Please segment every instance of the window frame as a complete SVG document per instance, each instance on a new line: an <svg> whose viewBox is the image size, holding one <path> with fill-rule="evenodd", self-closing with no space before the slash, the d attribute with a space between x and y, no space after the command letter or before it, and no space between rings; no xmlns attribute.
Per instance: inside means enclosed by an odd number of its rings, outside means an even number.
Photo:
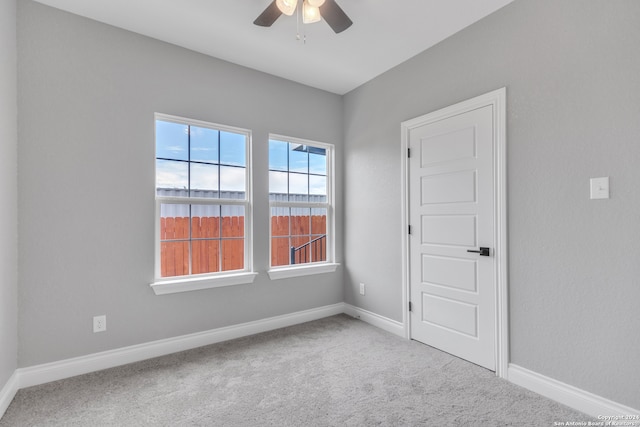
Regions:
<svg viewBox="0 0 640 427"><path fill-rule="evenodd" d="M277 201L271 199L269 190L269 268L267 272L271 280L333 272L340 266L335 260L335 146L332 144L276 134L269 134L268 143L273 140L316 147L325 149L327 158L326 171L327 189L326 202ZM326 260L293 265L272 266L273 237L272 224L272 210L279 207L292 208L319 208L326 209L327 214L326 227L327 242L326 247ZM271 172L269 165L266 169Z"/></svg>
<svg viewBox="0 0 640 427"><path fill-rule="evenodd" d="M245 199L232 199L195 197L190 195L182 197L178 196L158 196L157 191L157 180L154 179L155 212L154 243L154 282L150 285L157 295L252 283L257 275L253 270L253 227L252 156L252 135L251 130L160 113L154 113L154 169L157 173L156 161L157 157L157 122L162 121L245 135ZM161 208L162 204L203 205L215 205L221 207L221 216L223 206L244 206L244 268L240 270L212 272L165 277L161 277ZM188 241L190 246L193 238L190 233ZM189 271L192 267L190 255L189 264ZM222 233L218 239L223 240Z"/></svg>

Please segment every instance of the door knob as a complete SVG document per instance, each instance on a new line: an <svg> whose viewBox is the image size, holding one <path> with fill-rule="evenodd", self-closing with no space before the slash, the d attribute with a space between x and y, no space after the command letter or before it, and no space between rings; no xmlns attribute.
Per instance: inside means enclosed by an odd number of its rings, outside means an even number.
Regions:
<svg viewBox="0 0 640 427"><path fill-rule="evenodd" d="M479 256L490 256L490 248L486 247L480 247L479 250L467 250L467 252L472 253L477 253L481 255Z"/></svg>

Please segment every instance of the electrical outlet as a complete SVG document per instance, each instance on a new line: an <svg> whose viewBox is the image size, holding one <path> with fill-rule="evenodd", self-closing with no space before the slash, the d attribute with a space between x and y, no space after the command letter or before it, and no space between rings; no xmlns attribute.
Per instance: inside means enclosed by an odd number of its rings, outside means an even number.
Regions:
<svg viewBox="0 0 640 427"><path fill-rule="evenodd" d="M106 315L101 315L99 316L94 316L93 319L93 331L94 333L106 331Z"/></svg>
<svg viewBox="0 0 640 427"><path fill-rule="evenodd" d="M360 295L365 295L365 285L364 283L360 283Z"/></svg>

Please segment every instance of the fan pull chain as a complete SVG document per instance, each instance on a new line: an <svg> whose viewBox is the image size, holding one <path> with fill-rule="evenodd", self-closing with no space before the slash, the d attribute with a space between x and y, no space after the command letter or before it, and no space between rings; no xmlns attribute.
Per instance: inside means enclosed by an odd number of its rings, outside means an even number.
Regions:
<svg viewBox="0 0 640 427"><path fill-rule="evenodd" d="M296 9L296 40L299 41L301 40L300 31L299 32L300 26L301 12L302 6L298 6ZM302 40L303 44L306 44L306 32L303 26L303 31Z"/></svg>
<svg viewBox="0 0 640 427"><path fill-rule="evenodd" d="M296 11L296 40L299 41L300 39L300 34L299 30L300 22L300 8L297 8Z"/></svg>

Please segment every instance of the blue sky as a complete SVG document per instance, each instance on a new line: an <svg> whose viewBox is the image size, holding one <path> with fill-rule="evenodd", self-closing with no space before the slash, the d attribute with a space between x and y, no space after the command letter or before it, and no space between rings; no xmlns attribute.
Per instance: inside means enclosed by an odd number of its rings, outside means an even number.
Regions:
<svg viewBox="0 0 640 427"><path fill-rule="evenodd" d="M183 124L156 120L156 157L166 159L156 161L156 186L164 188L177 188L184 189L189 188L189 166L191 177L190 189L233 191L245 191L246 187L245 179L246 153L246 135ZM186 163L187 160L203 163Z"/></svg>
<svg viewBox="0 0 640 427"><path fill-rule="evenodd" d="M232 191L246 191L246 135L160 120L156 120L156 166L156 185L160 188L167 188ZM318 148L309 149L299 144L275 140L269 140L269 171L270 192L298 194L326 195L326 151Z"/></svg>
<svg viewBox="0 0 640 427"><path fill-rule="evenodd" d="M305 147L299 144L276 140L269 140L269 184L270 193L278 193L327 195L326 164L326 151L321 149L303 151Z"/></svg>

